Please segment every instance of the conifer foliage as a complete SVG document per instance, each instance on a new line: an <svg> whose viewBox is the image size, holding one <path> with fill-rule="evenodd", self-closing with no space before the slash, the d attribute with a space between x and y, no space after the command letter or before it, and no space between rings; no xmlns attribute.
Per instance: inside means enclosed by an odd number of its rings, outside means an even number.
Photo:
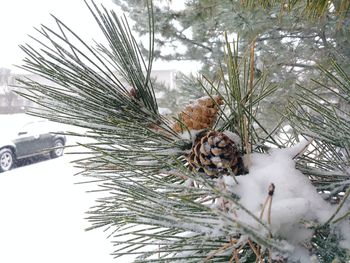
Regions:
<svg viewBox="0 0 350 263"><path fill-rule="evenodd" d="M58 28L52 29L43 25L35 39L40 48L25 45L21 47L27 56L23 68L52 81L52 85L22 79L25 89L21 94L44 108L31 110L31 114L42 116L54 121L86 128L87 132L81 136L90 137L92 142L84 145L89 156L75 162L83 175L100 180L102 190L106 193L89 212L90 227L107 229L116 245L114 253L119 263L126 256L137 262L308 262L313 259L325 262L348 260L350 236L344 234L349 228L348 184L344 183L337 193L333 192L331 185L348 179L347 169L335 179L330 173L325 177L326 164L321 159L329 152L316 156L309 152L302 158L304 151L312 144L315 149L326 149L326 136L307 119L297 120L290 115L296 126L320 134L320 138L301 131L304 135L315 137L320 144L314 143L309 138L294 147L283 149L285 145L276 134L279 128L270 133L259 122L257 115L260 103L276 90L275 86L268 83L264 73L258 79L254 74L254 43L247 46L246 56L238 56L238 42L231 43L226 35L225 58L219 71L220 79L215 81L202 77L198 82L208 96L201 99L208 107L192 107L170 118L159 114L150 75L153 57L154 21L151 2L146 3L149 10L150 53L147 59L143 58L126 20L92 2L86 2L106 38L108 45L98 44L96 48L88 45L64 23L54 16ZM338 117L339 122L326 122L332 125L347 121L329 107L323 109L329 116ZM332 205L315 190L331 193L328 201L337 194L338 204ZM314 167L323 165L323 173L309 174L315 169L307 167L314 160ZM300 159L300 165L309 178L295 168L295 159ZM347 150L348 145L337 143L338 149ZM310 102L305 98L304 104L311 108ZM205 120L210 110L210 121ZM348 85L341 91L348 92ZM349 78L340 71L341 77ZM294 102L296 108L301 102Z"/></svg>

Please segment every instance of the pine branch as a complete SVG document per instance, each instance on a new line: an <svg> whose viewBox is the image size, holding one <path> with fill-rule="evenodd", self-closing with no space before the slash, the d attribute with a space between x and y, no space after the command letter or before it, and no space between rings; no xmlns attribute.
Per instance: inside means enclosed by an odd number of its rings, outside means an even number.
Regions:
<svg viewBox="0 0 350 263"><path fill-rule="evenodd" d="M332 232L328 228L329 225L336 226L344 219L349 217L349 213L344 214L335 219L349 196L350 178L349 169L350 165L349 160L350 141L349 124L349 114L347 110L343 110L318 94L305 87L299 87L300 92L296 101L292 103L289 109L289 118L295 128L301 133L315 139L315 141L312 146L313 150L306 153L299 161L298 167L303 172L309 176L318 189L323 193L324 199L329 201L338 205L334 212L323 225L316 231L315 242L330 255L336 249L326 243L329 237L333 238L332 242L336 242ZM320 68L320 72L324 74L329 82L326 84L317 80L313 80L322 90L326 90L333 93L338 99L338 101L348 106L350 93L350 81L349 77L337 63L333 62L331 69ZM325 253L318 249L319 258L331 258ZM339 251L338 254L346 258L345 251Z"/></svg>
<svg viewBox="0 0 350 263"><path fill-rule="evenodd" d="M202 138L197 138L198 131L189 138L174 131L172 122L159 114L153 86L150 76L154 50L154 20L152 14L152 4L147 2L150 32L150 53L147 59L143 58L125 18L119 19L115 13L95 4L86 3L109 44L91 47L56 17L57 30L42 26L38 32L40 36L34 39L40 48L25 45L20 46L27 56L23 68L50 80L48 85L28 79L20 81L26 87L19 93L46 109L34 109L30 112L55 121L87 128L84 135L92 141L81 145L86 148L80 152L89 155L76 161L76 165L82 169L81 174L99 182L102 191L106 191L106 197L98 199L95 207L89 212L90 228L105 228L116 241L116 249L114 254L117 258L127 255L135 256L135 262L196 262L200 261L225 262L247 258L254 261L271 260L272 252L287 256L293 253L292 246L272 231L273 216L271 206L273 191L269 191L267 201L268 218L267 223L257 216L257 210L252 211L243 205L236 189L249 174L238 180L231 166L219 171L225 171L214 176L201 169L192 168L189 156L197 139L204 145ZM238 41L231 46L226 35L225 66L221 65L218 83L205 76L199 83L209 97L209 101L215 114L219 112L218 121L213 128L217 134L225 130L235 131L244 140L242 152L265 150L262 146L268 140L275 147L282 147L274 132L269 132L260 122L258 116L260 104L274 92L276 87L267 82L265 74L258 78L254 76L254 44L242 56L238 56ZM291 120L303 135L314 135L318 157L313 158L314 152L308 152L300 159L307 163L311 160L316 168L331 171L339 167L338 177L331 178L328 173L318 173L310 170L310 176L318 187L347 187L344 177L348 176L346 170L348 163L331 145L341 147L348 153L349 147L346 111L337 109L313 91L302 90L303 98L292 103L288 113ZM348 90L348 76L338 68L339 79L326 70L327 75L342 93ZM315 243L322 247L326 246L322 236L333 237L332 231L325 226L316 226ZM228 157L237 162L242 157L235 142L227 137L228 145L215 144L216 150L235 148L235 154ZM213 98L219 95L226 105L220 110L220 103ZM326 128L339 131L335 140ZM313 118L313 112L322 116L321 123ZM226 153L216 158L224 159ZM293 143L291 134L288 143ZM231 178L234 185L227 183ZM328 163L335 156L339 158ZM202 158L212 158L211 154ZM300 222L292 222L298 226Z"/></svg>

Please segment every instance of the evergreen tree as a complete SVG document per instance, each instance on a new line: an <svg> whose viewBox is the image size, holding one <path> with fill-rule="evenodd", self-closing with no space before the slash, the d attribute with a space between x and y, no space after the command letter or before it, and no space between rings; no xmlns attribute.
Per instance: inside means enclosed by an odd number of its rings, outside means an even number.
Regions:
<svg viewBox="0 0 350 263"><path fill-rule="evenodd" d="M196 60L201 61L203 66L201 73L214 79L220 63L223 59L224 53L222 47L225 41L223 35L224 31L230 35L238 34L244 47L255 41L255 68L256 74L260 74L262 70L270 72L268 81L276 83L281 87L266 105L262 105L263 113L265 118L264 124L271 127L276 123L276 111L280 112L290 96L295 93L295 82L300 82L307 87L309 79L318 77L317 64L327 67L332 59L336 59L344 69L349 69L350 59L349 24L350 20L349 3L343 0L327 1L273 1L205 0L185 1L185 8L181 10L175 10L171 8L173 1L156 1L155 14L157 18L155 29L157 36L155 40L155 57L167 60ZM148 32L147 11L144 1L134 1L114 0L135 22L133 29L142 36ZM245 47L240 50L245 53Z"/></svg>
<svg viewBox="0 0 350 263"><path fill-rule="evenodd" d="M300 95L291 102L286 114L293 128L293 133L280 126L269 132L262 124L257 113L262 102L276 92L276 86L269 82L265 74L256 75L254 69L254 45L247 46L248 54L243 57L239 52L240 44L231 44L226 34L222 49L224 54L221 68L217 69L218 78L203 77L198 83L207 96L188 104L173 120L160 115L150 74L154 55L155 23L150 2L146 6L150 15L148 19L150 52L145 60L125 19L119 19L115 13L99 7L92 2L87 4L106 38L107 45L90 46L56 17L57 29L52 29L42 25L40 37L34 38L41 47L21 46L27 56L23 68L51 80L61 87L46 85L30 80L20 80L27 88L20 94L46 108L44 112L32 109L31 114L42 116L54 121L88 128L86 135L96 141L85 145L91 157L76 161L76 165L82 168L82 174L100 180L107 197L99 199L90 213L91 228L101 227L110 231L116 243L115 255L120 262L125 255L134 257L135 262L343 262L349 261L350 240L349 209L349 114L310 89L300 88ZM349 103L350 87L349 76L340 64L334 63L334 72L323 68L322 75L334 84L330 87L315 79L318 88L333 92L339 99ZM301 135L308 138L296 145ZM299 170L294 169L297 160Z"/></svg>
<svg viewBox="0 0 350 263"><path fill-rule="evenodd" d="M181 111L189 101L197 99L206 95L205 91L201 88L201 84L198 81L198 77L194 76L193 74L187 75L178 71L176 74L175 81L177 87L181 87L170 90L168 87L159 85L159 83L155 82L155 86L156 90L164 93L164 96L158 100L160 107L168 108L173 113Z"/></svg>

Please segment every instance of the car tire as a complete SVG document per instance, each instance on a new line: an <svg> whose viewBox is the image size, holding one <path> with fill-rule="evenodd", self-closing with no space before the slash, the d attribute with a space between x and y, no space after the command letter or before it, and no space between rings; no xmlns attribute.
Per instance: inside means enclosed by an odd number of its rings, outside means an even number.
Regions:
<svg viewBox="0 0 350 263"><path fill-rule="evenodd" d="M0 172L4 172L9 170L13 168L15 164L15 157L13 151L9 148L4 148L0 150Z"/></svg>
<svg viewBox="0 0 350 263"><path fill-rule="evenodd" d="M55 140L53 148L56 148L54 149L50 152L50 157L52 158L56 158L62 156L64 151L64 142L60 139L56 139L58 140Z"/></svg>

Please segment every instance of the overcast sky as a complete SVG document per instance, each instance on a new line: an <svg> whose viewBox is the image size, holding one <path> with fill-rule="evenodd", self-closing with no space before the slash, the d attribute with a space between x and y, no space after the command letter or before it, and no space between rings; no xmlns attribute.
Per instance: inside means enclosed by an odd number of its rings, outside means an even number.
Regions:
<svg viewBox="0 0 350 263"><path fill-rule="evenodd" d="M16 64L21 64L24 55L17 45L23 44L29 41L28 34L35 34L34 27L40 27L41 24L48 25L53 25L53 20L50 14L53 14L60 19L86 40L97 39L100 35L98 28L85 4L83 0L0 0L0 67L4 67L11 68L13 72L17 70L11 65ZM116 7L111 0L98 0L94 2L102 2L106 6L112 8Z"/></svg>
<svg viewBox="0 0 350 263"><path fill-rule="evenodd" d="M86 6L83 0L0 0L0 67L10 68L14 72L23 72L12 65L21 65L24 54L18 46L31 40L27 35L36 35L34 27L39 28L41 24L48 26L54 26L53 20L50 14L53 14L66 24L88 43L92 43L92 39L99 41L103 37L98 27ZM171 63L167 62L155 62L153 69L179 69L185 71L188 69L192 71L199 66L192 63L184 62L175 62ZM117 10L117 6L110 0L95 0L95 2L100 2L105 6L112 9ZM182 0L173 1L174 8L182 8L184 4Z"/></svg>

